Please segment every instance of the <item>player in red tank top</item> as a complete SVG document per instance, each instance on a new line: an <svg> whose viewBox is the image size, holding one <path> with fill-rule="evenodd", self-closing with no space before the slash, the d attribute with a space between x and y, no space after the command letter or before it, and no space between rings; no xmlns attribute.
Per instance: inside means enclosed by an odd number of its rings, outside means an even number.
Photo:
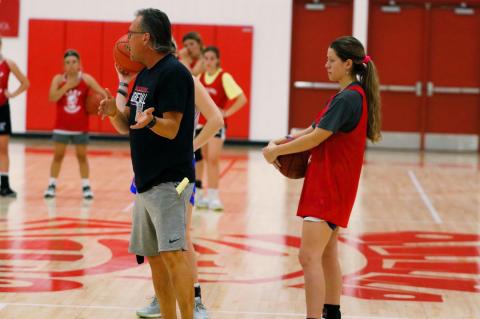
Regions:
<svg viewBox="0 0 480 319"><path fill-rule="evenodd" d="M54 150L54 155L50 169L50 178L47 189L44 194L44 198L54 198L56 195L56 185L66 148L70 141L75 145L77 158L78 159L82 181L82 190L84 199L92 199L93 197L89 181L89 167L87 159L87 151L89 116L86 111L85 104L89 88L106 96L105 92L103 89L91 75L81 72L80 56L76 50L67 50L64 56L64 73L55 75L51 83L49 95L49 100L56 103L56 116L55 127L53 132Z"/></svg>
<svg viewBox="0 0 480 319"><path fill-rule="evenodd" d="M223 204L221 203L218 191L220 175L219 159L223 147L227 123L227 118L231 116L243 107L247 103L247 99L241 88L236 83L231 75L223 71L220 67L220 52L218 48L213 46L209 46L204 51L204 62L206 71L200 75L200 80L207 90L217 106L220 108L224 118L225 126L212 138L208 142L201 150L201 157L196 151L196 157L197 161L196 168L196 184L198 188L196 203L197 207L202 208L208 208L214 210L223 210ZM207 180L208 190L206 195L202 188L202 180L204 169L204 165L206 165L207 171ZM199 124L203 124L202 117ZM197 131L200 132L201 128Z"/></svg>
<svg viewBox="0 0 480 319"><path fill-rule="evenodd" d="M341 90L329 100L326 107L320 111L312 126L293 135L294 140L284 144L285 138L272 141L264 150L264 157L268 162L278 166L277 156L311 150L311 156L305 178L297 215L303 218L302 240L299 259L304 271L307 313L307 318L312 318L341 319L340 306L340 297L342 290L342 278L338 260L337 243L339 225L346 228L357 191L367 137L373 142L380 140L380 107L379 84L375 66L359 41L352 37L341 37L332 42L327 52L327 61L325 65L330 81L339 83Z"/></svg>
<svg viewBox="0 0 480 319"><path fill-rule="evenodd" d="M25 75L20 70L16 64L12 60L4 58L1 53L2 45L2 40L0 37L0 177L1 181L0 188L0 197L16 197L16 192L11 189L9 183L9 159L8 150L9 138L11 134L11 124L9 100L17 96L26 90L29 86L29 82ZM20 82L20 86L14 91L9 91L8 86L9 76L11 72Z"/></svg>
<svg viewBox="0 0 480 319"><path fill-rule="evenodd" d="M178 55L180 62L186 66L192 74L196 76L202 73L205 69L203 59L203 42L201 37L199 33L195 32L189 32L183 36L182 41L184 47L178 51Z"/></svg>

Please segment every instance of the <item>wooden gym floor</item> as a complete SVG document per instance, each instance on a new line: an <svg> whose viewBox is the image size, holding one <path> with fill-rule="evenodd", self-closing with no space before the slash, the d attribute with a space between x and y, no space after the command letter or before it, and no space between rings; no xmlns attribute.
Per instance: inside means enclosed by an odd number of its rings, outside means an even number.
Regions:
<svg viewBox="0 0 480 319"><path fill-rule="evenodd" d="M127 142L92 142L89 148L91 179L95 200L82 201L77 161L71 147L64 161L55 200L44 200L42 194L47 185L52 146L49 140L13 139L10 148L12 186L20 195L15 199L0 199L0 319L135 318L135 310L149 303L152 292L148 265L136 265L134 257L127 253L133 196L128 192L132 174ZM344 276L344 291L342 299L343 319L480 318L480 159L478 154L426 153L370 150L367 154L357 199L349 227L341 231L341 260ZM297 258L301 220L294 216L303 181L286 179L264 161L259 147L227 147L222 158L221 197L225 205L225 213L195 210L193 220L194 241L197 251L203 299L212 319L264 318L269 319L305 318L303 278Z"/></svg>

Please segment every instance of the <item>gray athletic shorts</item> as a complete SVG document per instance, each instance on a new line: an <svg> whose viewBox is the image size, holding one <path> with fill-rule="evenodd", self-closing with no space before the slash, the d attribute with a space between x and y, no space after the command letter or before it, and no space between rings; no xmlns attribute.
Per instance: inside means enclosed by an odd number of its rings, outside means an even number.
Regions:
<svg viewBox="0 0 480 319"><path fill-rule="evenodd" d="M88 144L89 140L89 136L87 133L77 134L70 134L56 133L54 132L52 136L53 141L58 143L67 144L71 143L76 145L79 144Z"/></svg>
<svg viewBox="0 0 480 319"><path fill-rule="evenodd" d="M177 183L169 182L157 185L146 191L141 193L137 193L133 210L133 222L129 248L129 252L141 256L157 256L159 252L170 251L187 250L186 235L186 220L187 206L192 193L194 184L190 183L179 196L176 190Z"/></svg>

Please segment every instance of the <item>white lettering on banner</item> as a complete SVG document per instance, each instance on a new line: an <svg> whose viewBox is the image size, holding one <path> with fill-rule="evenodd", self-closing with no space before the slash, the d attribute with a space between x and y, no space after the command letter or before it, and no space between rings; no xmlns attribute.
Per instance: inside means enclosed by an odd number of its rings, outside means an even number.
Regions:
<svg viewBox="0 0 480 319"><path fill-rule="evenodd" d="M143 93L135 91L132 95L132 96L130 101L131 105L136 107L136 112L140 112L143 111L143 110L145 103L146 98L148 94L149 93Z"/></svg>
<svg viewBox="0 0 480 319"><path fill-rule="evenodd" d="M77 90L71 90L66 92L66 99L67 103L64 107L65 112L72 114L77 112L80 110L80 106L78 104L79 99L78 98L81 94L81 92Z"/></svg>
<svg viewBox="0 0 480 319"><path fill-rule="evenodd" d="M6 129L6 122L0 122L0 132L4 132Z"/></svg>

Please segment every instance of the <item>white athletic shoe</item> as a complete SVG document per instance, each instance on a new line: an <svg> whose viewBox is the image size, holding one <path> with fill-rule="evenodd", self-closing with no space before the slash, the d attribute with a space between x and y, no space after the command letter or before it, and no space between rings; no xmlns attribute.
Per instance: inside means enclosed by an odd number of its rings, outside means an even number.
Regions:
<svg viewBox="0 0 480 319"><path fill-rule="evenodd" d="M195 201L195 207L201 209L205 209L209 207L209 203L207 195L206 197L203 189L198 189L196 190Z"/></svg>
<svg viewBox="0 0 480 319"><path fill-rule="evenodd" d="M155 295L151 301L150 305L136 311L136 315L141 318L161 318L160 307L157 299Z"/></svg>
<svg viewBox="0 0 480 319"><path fill-rule="evenodd" d="M82 189L83 194L83 198L88 200L93 199L93 193L90 186L84 186Z"/></svg>
<svg viewBox="0 0 480 319"><path fill-rule="evenodd" d="M137 316L141 318L161 318L160 308L157 297L153 297L150 305L136 311ZM208 315L205 307L201 301L200 297L195 297L194 308L194 319L208 319Z"/></svg>
<svg viewBox="0 0 480 319"><path fill-rule="evenodd" d="M200 297L195 297L194 312L194 319L208 319L208 315L206 309L206 308L203 304Z"/></svg>
<svg viewBox="0 0 480 319"><path fill-rule="evenodd" d="M224 207L220 200L218 198L216 199L210 200L209 205L208 203L208 207L210 210L219 211L223 211L224 209Z"/></svg>
<svg viewBox="0 0 480 319"><path fill-rule="evenodd" d="M56 194L56 186L53 184L49 184L45 192L44 193L44 198L48 199L53 198L55 198Z"/></svg>

